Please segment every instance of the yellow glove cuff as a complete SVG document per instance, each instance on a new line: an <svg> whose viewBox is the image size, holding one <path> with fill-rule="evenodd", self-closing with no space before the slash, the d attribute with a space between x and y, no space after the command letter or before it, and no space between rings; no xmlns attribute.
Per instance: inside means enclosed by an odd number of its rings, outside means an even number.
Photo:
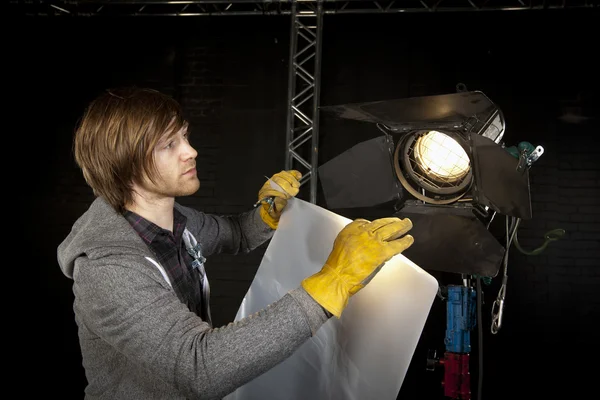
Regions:
<svg viewBox="0 0 600 400"><path fill-rule="evenodd" d="M260 208L260 215L262 219L267 225L273 229L277 229L279 220L279 218L275 218L269 214L267 210L262 206Z"/></svg>
<svg viewBox="0 0 600 400"><path fill-rule="evenodd" d="M345 309L352 293L356 293L363 286L354 287L350 287L335 270L326 264L321 271L303 280L301 285L313 299L329 312L338 318L340 318L343 310Z"/></svg>

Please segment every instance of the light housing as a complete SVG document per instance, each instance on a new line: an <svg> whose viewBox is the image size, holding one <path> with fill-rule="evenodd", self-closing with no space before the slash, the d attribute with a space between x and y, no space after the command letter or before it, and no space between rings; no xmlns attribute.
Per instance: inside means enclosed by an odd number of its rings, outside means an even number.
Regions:
<svg viewBox="0 0 600 400"><path fill-rule="evenodd" d="M528 168L519 168L520 160L509 153L501 142L505 132L505 121L501 110L481 91L471 91L448 94L322 107L323 114L334 119L359 121L379 130L384 134L359 143L319 166L319 178L327 207L334 209L379 206L391 200L397 200L392 215L410 217L414 223L412 232L416 244L405 252L408 257L425 269L489 276L496 276L505 250L485 227L494 212L523 219L531 218Z"/></svg>

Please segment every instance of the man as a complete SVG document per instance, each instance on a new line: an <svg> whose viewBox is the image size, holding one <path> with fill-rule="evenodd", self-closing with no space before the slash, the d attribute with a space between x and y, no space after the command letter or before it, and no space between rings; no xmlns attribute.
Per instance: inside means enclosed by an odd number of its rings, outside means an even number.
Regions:
<svg viewBox="0 0 600 400"><path fill-rule="evenodd" d="M74 307L83 362L88 383L84 393L88 399L218 399L268 370L289 356L333 315L339 318L350 297L361 289L383 263L412 244L413 238L405 233L412 227L409 219L385 218L371 222L354 220L339 233L327 262L320 272L305 279L299 287L258 313L224 327L212 327L207 284L203 265L205 258L217 253L247 253L273 236L286 201L299 192L299 171L283 171L273 176L274 187L268 180L259 192L260 207L235 216L210 215L178 204L174 198L193 194L199 187L195 161L197 153L188 142L188 130L178 104L168 96L149 89L127 88L105 92L89 105L75 134L74 143L75 159L97 197L90 207L74 224L71 232L58 248L58 260L64 275L73 279Z"/></svg>

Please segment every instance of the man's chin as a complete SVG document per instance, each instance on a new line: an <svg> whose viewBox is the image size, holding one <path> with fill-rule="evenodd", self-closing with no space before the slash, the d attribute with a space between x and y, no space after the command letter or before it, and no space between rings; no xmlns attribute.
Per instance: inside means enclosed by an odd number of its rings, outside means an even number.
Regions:
<svg viewBox="0 0 600 400"><path fill-rule="evenodd" d="M189 196L194 194L199 190L200 186L200 182L198 181L197 180L195 184L191 184L183 185L185 186L179 188L179 192L178 197L185 196Z"/></svg>

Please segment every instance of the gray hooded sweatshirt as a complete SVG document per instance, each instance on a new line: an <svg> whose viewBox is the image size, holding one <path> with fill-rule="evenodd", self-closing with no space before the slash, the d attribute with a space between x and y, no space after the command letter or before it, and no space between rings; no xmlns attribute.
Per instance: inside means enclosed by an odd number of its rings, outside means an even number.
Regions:
<svg viewBox="0 0 600 400"><path fill-rule="evenodd" d="M77 325L83 365L88 383L85 392L85 399L219 399L286 359L319 329L330 316L301 287L291 291L279 300L251 316L223 327L213 328L185 306L171 287L154 255L123 216L119 214L102 198L97 198L86 212L75 222L69 235L60 245L57 252L59 265L65 275L73 280L74 303L73 308ZM186 227L201 245L205 256L222 252L232 254L248 252L270 238L274 232L261 220L257 209L232 217L210 215L176 204L176 208L187 217Z"/></svg>

